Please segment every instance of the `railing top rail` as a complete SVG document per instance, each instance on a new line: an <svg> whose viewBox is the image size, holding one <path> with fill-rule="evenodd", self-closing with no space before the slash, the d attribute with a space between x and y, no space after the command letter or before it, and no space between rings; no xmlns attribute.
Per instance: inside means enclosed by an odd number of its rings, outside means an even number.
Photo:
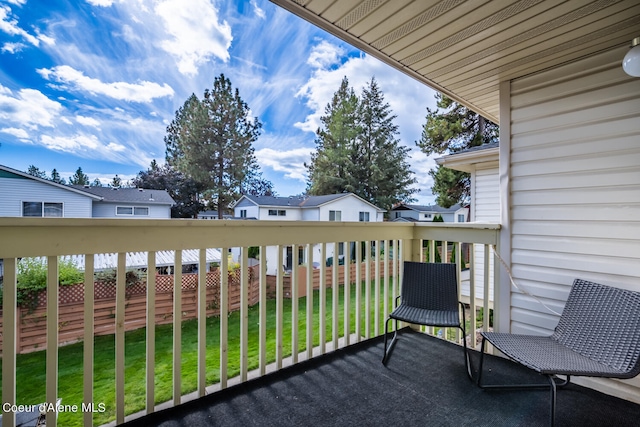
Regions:
<svg viewBox="0 0 640 427"><path fill-rule="evenodd" d="M499 224L461 223L457 224L441 223L347 222L303 221L209 220L177 219L152 219L148 220L130 219L60 218L0 218L0 258L80 254L169 250L224 247L296 244L370 240L401 239L434 239L483 243L495 241Z"/></svg>

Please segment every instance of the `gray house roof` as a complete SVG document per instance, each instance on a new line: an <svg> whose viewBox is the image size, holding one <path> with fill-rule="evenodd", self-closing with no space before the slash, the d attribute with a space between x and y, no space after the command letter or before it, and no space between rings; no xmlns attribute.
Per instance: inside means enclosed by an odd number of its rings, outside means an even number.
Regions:
<svg viewBox="0 0 640 427"><path fill-rule="evenodd" d="M164 205L171 205L176 204L166 190L159 190L132 188L124 188L81 186L71 186L87 193L101 197L102 201L107 202L132 203L138 203Z"/></svg>
<svg viewBox="0 0 640 427"><path fill-rule="evenodd" d="M423 212L444 213L453 213L462 208L461 204L456 204L448 208L444 208L440 206L436 205L418 205L406 204L402 204L395 207L391 211L404 210L411 210L419 212Z"/></svg>
<svg viewBox="0 0 640 427"><path fill-rule="evenodd" d="M330 202L343 198L353 196L370 205L379 211L384 213L384 210L376 206L352 193L341 193L339 194L335 194L316 196L309 196L305 197L297 196L284 197L270 196L263 196L243 195L239 200L234 203L234 206L238 204L242 199L248 200L258 206L265 207L296 207L304 209L305 208L316 208Z"/></svg>

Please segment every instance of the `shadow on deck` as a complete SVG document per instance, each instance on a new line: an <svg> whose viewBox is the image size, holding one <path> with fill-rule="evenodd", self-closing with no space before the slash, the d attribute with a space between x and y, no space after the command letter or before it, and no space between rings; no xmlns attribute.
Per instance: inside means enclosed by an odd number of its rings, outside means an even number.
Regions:
<svg viewBox="0 0 640 427"><path fill-rule="evenodd" d="M207 426L403 426L548 426L548 391L482 391L466 377L461 347L405 328L401 334L386 367L381 364L382 350L381 336L298 364L176 407L158 412L126 423L127 427L143 426L184 427ZM577 385L572 384L558 392L556 426L637 426L640 419L640 405L603 394ZM485 374L486 382L540 382L540 376L503 359L491 356L484 365L492 371ZM474 353L474 367L478 366L478 354Z"/></svg>

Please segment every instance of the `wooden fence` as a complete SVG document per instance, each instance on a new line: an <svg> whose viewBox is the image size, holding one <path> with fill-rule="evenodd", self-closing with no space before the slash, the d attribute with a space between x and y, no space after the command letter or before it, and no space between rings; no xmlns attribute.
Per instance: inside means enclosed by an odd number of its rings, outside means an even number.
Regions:
<svg viewBox="0 0 640 427"><path fill-rule="evenodd" d="M60 346L80 341L84 335L84 284L59 287L59 312L58 326ZM42 292L37 298L35 306L18 308L17 353L27 353L44 349L46 344L46 293ZM115 283L95 282L94 287L94 335L107 335L115 333L115 304L116 288ZM125 330L129 331L146 327L146 283L142 282L126 287ZM168 324L173 322L173 295L174 275L156 275L156 293L155 316L156 324ZM198 274L182 273L182 320L188 320L197 318L197 292ZM220 275L218 269L207 273L207 284L206 297L207 316L219 316ZM229 312L240 310L240 275L238 271L229 273ZM259 302L259 264L249 268L248 305L252 306ZM306 267L298 267L298 297L306 297ZM267 296L272 299L275 295L276 277L267 275ZM283 294L285 298L291 298L291 275L286 275L283 279ZM313 289L320 289L320 271L316 268L313 272ZM332 287L333 267L326 267L326 287ZM338 266L338 285L344 284L344 266ZM356 264L350 264L350 283L355 281ZM361 262L361 280L365 280L365 264ZM371 263L371 279L375 272L375 263ZM380 262L380 275L384 273L384 263ZM392 275L392 266L390 262L388 272ZM2 342L2 334L0 334L0 349Z"/></svg>

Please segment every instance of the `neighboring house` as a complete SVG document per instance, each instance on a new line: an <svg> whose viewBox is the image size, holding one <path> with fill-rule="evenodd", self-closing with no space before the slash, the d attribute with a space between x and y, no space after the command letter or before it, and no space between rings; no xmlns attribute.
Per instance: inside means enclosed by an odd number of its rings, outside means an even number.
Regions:
<svg viewBox="0 0 640 427"><path fill-rule="evenodd" d="M499 143L490 143L464 150L436 159L437 164L448 168L470 173L470 222L495 223L500 223L499 161ZM484 249L482 245L474 245L475 268L474 275L476 286L476 295L483 299L484 289ZM493 303L493 292L495 256L489 255L489 266L490 302ZM461 291L463 296L469 296L470 290L469 271L464 271L461 276L462 282Z"/></svg>
<svg viewBox="0 0 640 427"><path fill-rule="evenodd" d="M97 218L120 218L153 219L164 219L171 218L171 206L175 203L167 191L135 188L102 187L80 186L74 186L72 187L101 198L97 201L94 201L92 207L92 217Z"/></svg>
<svg viewBox="0 0 640 427"><path fill-rule="evenodd" d="M94 202L98 202L102 199L98 196L79 189L56 183L48 180L35 177L24 172L0 165L0 217L57 217L88 218L92 217L92 207Z"/></svg>
<svg viewBox="0 0 640 427"><path fill-rule="evenodd" d="M437 205L415 205L402 203L394 207L391 211L391 217L392 221L432 222L435 218L440 217L446 222L468 222L469 209L458 204L454 205L449 208L444 208Z"/></svg>
<svg viewBox="0 0 640 427"><path fill-rule="evenodd" d="M132 188L95 187L83 186L67 186L30 175L24 172L0 165L0 217L56 217L79 218L133 218L146 219L171 217L170 207L175 203L165 190L151 190Z"/></svg>
<svg viewBox="0 0 640 427"><path fill-rule="evenodd" d="M298 221L382 222L385 210L381 209L352 193L343 193L330 195L299 197L300 196L285 197L244 195L233 204L234 217L244 219ZM283 249L283 267L287 272L292 268L295 249L300 264L308 264L310 256L314 259L310 263L317 267L322 262L332 264L335 256L340 260L344 259L345 253L344 243L340 243L336 252L333 244L326 244L326 259L321 261L320 245L313 246L311 255L307 253L306 247L302 246L298 247L288 246ZM277 257L276 247L268 247L266 256L267 268L267 273L274 275L279 267L274 261ZM233 255L237 259L238 254L236 250Z"/></svg>

